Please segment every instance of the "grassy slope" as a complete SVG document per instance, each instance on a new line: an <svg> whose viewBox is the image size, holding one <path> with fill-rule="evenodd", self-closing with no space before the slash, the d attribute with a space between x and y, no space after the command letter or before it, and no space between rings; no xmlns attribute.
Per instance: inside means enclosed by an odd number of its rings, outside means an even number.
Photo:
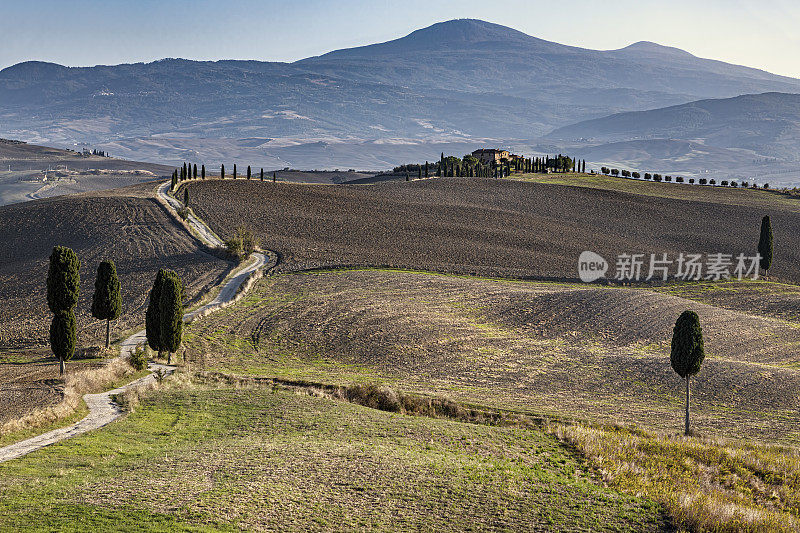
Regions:
<svg viewBox="0 0 800 533"><path fill-rule="evenodd" d="M0 465L0 523L4 529L111 530L177 530L204 527L212 529L413 529L434 530L495 529L648 531L663 527L659 506L645 500L621 495L592 482L582 464L554 438L536 431L483 426L392 414L324 399L268 390L219 390L193 389L151 394L132 415L99 431L54 445L17 461Z"/></svg>
<svg viewBox="0 0 800 533"><path fill-rule="evenodd" d="M508 179L528 181L543 184L581 187L678 200L699 201L767 209L779 208L796 212L800 211L800 203L797 199L774 190L731 188L733 187L716 187L674 183L658 182L620 178L596 174L566 173L564 174L527 174L515 175Z"/></svg>
<svg viewBox="0 0 800 533"><path fill-rule="evenodd" d="M703 433L731 437L747 437L800 443L800 435L792 422L800 412L800 381L796 351L800 336L797 325L725 310L648 290L563 284L506 282L414 273L375 271L345 271L328 273L282 275L264 280L238 305L187 328L186 345L193 365L234 374L254 374L337 384L371 381L385 382L407 391L448 396L463 401L526 412L637 424L654 429L680 427L683 390L669 363L669 341L675 318L686 308L696 309L706 330L707 358L702 372L694 379L694 420Z"/></svg>

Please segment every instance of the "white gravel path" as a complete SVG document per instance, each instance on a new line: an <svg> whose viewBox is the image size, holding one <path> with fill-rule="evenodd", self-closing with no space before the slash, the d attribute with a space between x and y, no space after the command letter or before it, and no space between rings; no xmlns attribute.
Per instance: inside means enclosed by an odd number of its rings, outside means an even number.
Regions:
<svg viewBox="0 0 800 533"><path fill-rule="evenodd" d="M49 445L104 426L120 417L124 414L121 408L112 400L112 396L116 395L131 387L135 387L155 380L155 375L152 373L124 386L98 394L86 394L83 398L89 410L89 414L76 423L0 448L0 463L20 457ZM268 264L274 266L276 254L270 254L254 253L249 263L224 281L219 293L212 301L199 308L184 315L184 321L188 322L235 302L240 293L240 288L247 290L246 282L254 272L263 268ZM205 244L213 247L222 246L222 241L200 220L191 214L186 221ZM123 340L120 345L120 357L128 357L136 347L146 343L145 331L141 330ZM167 182L157 188L157 195L173 209L178 210L183 205L167 194L171 183ZM147 369L154 373L158 368L168 374L175 370L175 366L150 363Z"/></svg>

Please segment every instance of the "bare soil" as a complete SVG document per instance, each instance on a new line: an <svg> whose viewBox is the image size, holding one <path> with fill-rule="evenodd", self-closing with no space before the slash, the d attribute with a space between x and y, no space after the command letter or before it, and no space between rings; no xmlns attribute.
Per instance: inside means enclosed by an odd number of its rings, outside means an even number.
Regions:
<svg viewBox="0 0 800 533"><path fill-rule="evenodd" d="M285 271L339 265L384 266L504 277L577 279L577 256L586 249L602 254L613 266L619 253L668 254L674 259L680 252L697 253L756 254L762 215L771 215L776 248L771 277L800 283L800 214L782 198L773 205L729 205L709 201L668 198L600 189L519 181L467 178L449 178L364 185L326 186L215 180L188 184L193 209L219 234L229 238L238 226L247 226L259 234L265 247L282 253Z"/></svg>
<svg viewBox="0 0 800 533"><path fill-rule="evenodd" d="M698 311L705 334L707 355L701 373L692 380L695 426L705 434L796 442L800 440L795 421L800 413L800 372L796 350L800 337L797 324L731 311L645 289L596 287L570 284L502 282L437 275L374 271L344 271L334 273L290 274L269 278L238 305L190 327L187 345L196 364L234 374L252 374L335 383L366 381L388 382L404 390L448 396L467 402L554 416L637 424L659 430L678 428L682 422L683 394L682 380L672 371L668 357L672 326L679 313L688 308Z"/></svg>
<svg viewBox="0 0 800 533"><path fill-rule="evenodd" d="M91 317L90 309L97 266L104 259L114 259L121 282L123 295L123 315L114 325L115 332L143 323L146 298L158 268L169 268L178 272L186 286L188 299L192 299L224 276L231 265L209 254L180 226L174 222L152 197L150 185L35 201L0 207L0 240L3 244L4 259L0 265L0 350L30 348L47 345L50 315L46 301L46 281L49 255L54 245L63 245L73 248L81 261L81 293L76 312L79 330L79 347L97 343L104 335L104 324Z"/></svg>

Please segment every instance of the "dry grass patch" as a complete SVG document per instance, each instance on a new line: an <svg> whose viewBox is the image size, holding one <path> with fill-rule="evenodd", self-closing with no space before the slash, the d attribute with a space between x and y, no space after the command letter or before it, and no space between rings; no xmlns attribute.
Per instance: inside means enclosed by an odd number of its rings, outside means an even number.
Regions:
<svg viewBox="0 0 800 533"><path fill-rule="evenodd" d="M575 446L610 485L631 494L653 498L663 504L678 525L693 531L797 531L800 526L800 453L797 448L780 447L704 438L654 434L622 428L613 429L580 425L565 425L555 424L549 430L561 440Z"/></svg>

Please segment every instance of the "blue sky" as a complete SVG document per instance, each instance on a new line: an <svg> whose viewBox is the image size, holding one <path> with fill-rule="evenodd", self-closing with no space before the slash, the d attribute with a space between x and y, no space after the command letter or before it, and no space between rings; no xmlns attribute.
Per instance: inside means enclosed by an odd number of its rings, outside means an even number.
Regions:
<svg viewBox="0 0 800 533"><path fill-rule="evenodd" d="M250 0L0 0L0 69L24 60L42 60L77 66L147 61L168 57L199 59L248 59L290 61L336 49L389 40L436 22L456 18L478 18L507 25L544 39L595 49L619 48L643 39L682 48L696 55L765 69L775 73L800 77L800 3L795 0L660 0L562 0L558 2L531 0L402 0L298 0L294 1Z"/></svg>

